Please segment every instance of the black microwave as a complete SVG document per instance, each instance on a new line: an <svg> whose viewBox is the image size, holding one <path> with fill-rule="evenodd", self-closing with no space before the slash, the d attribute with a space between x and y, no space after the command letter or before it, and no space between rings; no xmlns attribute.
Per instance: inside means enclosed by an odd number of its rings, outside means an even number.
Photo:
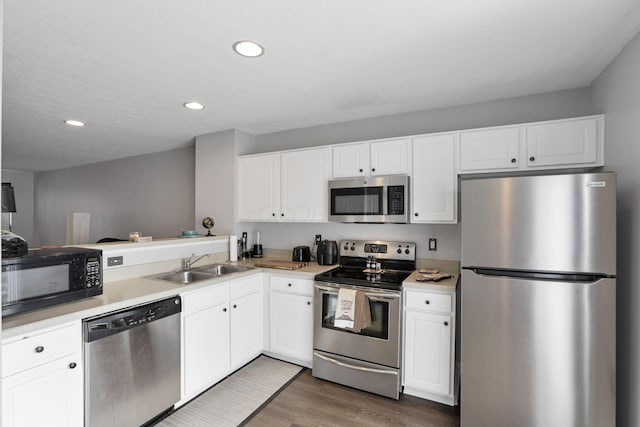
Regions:
<svg viewBox="0 0 640 427"><path fill-rule="evenodd" d="M52 249L30 249L27 255L2 259L2 315L7 316L102 294L102 250L73 247L63 247Z"/></svg>
<svg viewBox="0 0 640 427"><path fill-rule="evenodd" d="M353 223L408 223L409 197L409 177L405 175L391 175L366 178L342 179L329 181L329 221Z"/></svg>

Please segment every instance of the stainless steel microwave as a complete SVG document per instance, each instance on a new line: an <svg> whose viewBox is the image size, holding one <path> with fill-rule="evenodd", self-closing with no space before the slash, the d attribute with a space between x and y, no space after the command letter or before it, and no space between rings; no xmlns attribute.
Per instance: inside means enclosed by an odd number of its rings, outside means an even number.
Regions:
<svg viewBox="0 0 640 427"><path fill-rule="evenodd" d="M361 178L334 180L329 181L329 221L353 223L407 223L409 216L409 177L405 175L392 175L367 178Z"/></svg>
<svg viewBox="0 0 640 427"><path fill-rule="evenodd" d="M64 247L52 249L30 249L27 255L2 259L2 315L5 316L24 312L102 294L102 250L73 247Z"/></svg>

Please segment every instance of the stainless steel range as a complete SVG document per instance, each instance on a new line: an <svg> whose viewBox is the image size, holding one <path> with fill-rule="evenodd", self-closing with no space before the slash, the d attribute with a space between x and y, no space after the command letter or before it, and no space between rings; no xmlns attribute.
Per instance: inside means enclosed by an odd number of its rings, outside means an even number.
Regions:
<svg viewBox="0 0 640 427"><path fill-rule="evenodd" d="M401 386L401 284L415 268L416 256L416 244L411 242L345 240L339 243L340 267L315 276L314 313L314 335L313 376L395 399L399 398ZM356 289L363 292L367 299L371 317L371 324L358 332L336 326L336 309L340 288Z"/></svg>

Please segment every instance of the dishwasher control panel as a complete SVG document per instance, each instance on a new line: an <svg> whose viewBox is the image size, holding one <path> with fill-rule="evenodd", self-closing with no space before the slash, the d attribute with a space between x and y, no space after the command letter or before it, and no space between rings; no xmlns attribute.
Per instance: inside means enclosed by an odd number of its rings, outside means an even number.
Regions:
<svg viewBox="0 0 640 427"><path fill-rule="evenodd" d="M144 325L152 322L181 312L181 298L178 296L173 297L140 306L125 309L120 311L109 313L84 320L84 341L88 342Z"/></svg>

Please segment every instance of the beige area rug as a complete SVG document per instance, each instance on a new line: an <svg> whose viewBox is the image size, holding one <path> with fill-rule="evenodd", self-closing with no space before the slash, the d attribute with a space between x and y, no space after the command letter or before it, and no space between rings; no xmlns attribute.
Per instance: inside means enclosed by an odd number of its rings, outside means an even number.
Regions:
<svg viewBox="0 0 640 427"><path fill-rule="evenodd" d="M160 427L171 427L238 426L264 404L285 385L304 369L299 366L277 360L265 356L261 356L256 359L178 410L156 424Z"/></svg>

